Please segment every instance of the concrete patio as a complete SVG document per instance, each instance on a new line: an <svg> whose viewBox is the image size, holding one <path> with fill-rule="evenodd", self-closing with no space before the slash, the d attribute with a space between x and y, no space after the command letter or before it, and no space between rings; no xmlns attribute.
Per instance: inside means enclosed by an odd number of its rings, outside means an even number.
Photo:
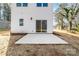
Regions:
<svg viewBox="0 0 79 59"><path fill-rule="evenodd" d="M71 35L72 34L58 32L54 32L54 36L55 35L60 38L61 38L69 43L67 44L15 44L15 42L19 40L19 39L24 37L26 35L17 34L19 35L11 35L9 42L8 40L9 43L7 49L6 55L9 56L79 56L79 37ZM77 35L79 34L74 34Z"/></svg>
<svg viewBox="0 0 79 59"><path fill-rule="evenodd" d="M69 44L67 42L62 39L58 37L53 34L28 34L26 35L17 41L16 42L15 44Z"/></svg>

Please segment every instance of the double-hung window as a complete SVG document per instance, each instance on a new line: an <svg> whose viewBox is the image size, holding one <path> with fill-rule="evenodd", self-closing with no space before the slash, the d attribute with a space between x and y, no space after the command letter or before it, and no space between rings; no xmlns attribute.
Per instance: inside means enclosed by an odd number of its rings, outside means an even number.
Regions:
<svg viewBox="0 0 79 59"><path fill-rule="evenodd" d="M17 3L16 6L19 7L27 7L28 5L28 3Z"/></svg>
<svg viewBox="0 0 79 59"><path fill-rule="evenodd" d="M21 3L17 3L17 5L16 3L17 7L21 7Z"/></svg>
<svg viewBox="0 0 79 59"><path fill-rule="evenodd" d="M19 19L19 26L23 26L24 24L24 19Z"/></svg>

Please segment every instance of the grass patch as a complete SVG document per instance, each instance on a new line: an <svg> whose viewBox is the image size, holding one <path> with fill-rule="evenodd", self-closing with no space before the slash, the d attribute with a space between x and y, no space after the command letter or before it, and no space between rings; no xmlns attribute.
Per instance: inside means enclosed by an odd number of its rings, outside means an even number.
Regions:
<svg viewBox="0 0 79 59"><path fill-rule="evenodd" d="M9 29L4 28L0 28L0 31L8 31Z"/></svg>

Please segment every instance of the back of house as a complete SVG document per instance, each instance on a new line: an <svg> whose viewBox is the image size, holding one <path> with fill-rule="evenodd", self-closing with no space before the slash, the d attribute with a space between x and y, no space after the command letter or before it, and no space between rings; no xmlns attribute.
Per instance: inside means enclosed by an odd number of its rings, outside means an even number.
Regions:
<svg viewBox="0 0 79 59"><path fill-rule="evenodd" d="M52 33L53 31L53 23L52 8L52 4L50 3L12 3L11 6L11 33Z"/></svg>

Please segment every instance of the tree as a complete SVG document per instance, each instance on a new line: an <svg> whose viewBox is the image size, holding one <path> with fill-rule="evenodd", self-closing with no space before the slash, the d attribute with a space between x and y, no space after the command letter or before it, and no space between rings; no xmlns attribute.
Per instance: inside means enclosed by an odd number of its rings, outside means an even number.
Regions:
<svg viewBox="0 0 79 59"><path fill-rule="evenodd" d="M64 24L63 26L64 20L63 22L63 17L60 13L59 11L57 14L56 12L56 17L58 24L59 29L62 29L60 30L64 29Z"/></svg>
<svg viewBox="0 0 79 59"><path fill-rule="evenodd" d="M10 4L4 3L3 6L4 12L3 10L3 15L5 20L10 21L11 17L11 9L9 5Z"/></svg>
<svg viewBox="0 0 79 59"><path fill-rule="evenodd" d="M64 14L63 12L59 13L66 18L69 23L69 30L72 30L72 22L75 18L77 15L79 11L79 9L76 3L75 7L73 4L71 7L67 7L61 8L64 10Z"/></svg>
<svg viewBox="0 0 79 59"><path fill-rule="evenodd" d="M4 19L6 21L10 21L11 17L11 9L8 3L0 3L0 20L1 18L4 22Z"/></svg>
<svg viewBox="0 0 79 59"><path fill-rule="evenodd" d="M64 19L62 18L64 18L62 14L60 14L64 12L63 8L68 4L64 3L62 4L60 4L58 9L56 11L56 15L55 15L57 20L59 29L64 29Z"/></svg>

